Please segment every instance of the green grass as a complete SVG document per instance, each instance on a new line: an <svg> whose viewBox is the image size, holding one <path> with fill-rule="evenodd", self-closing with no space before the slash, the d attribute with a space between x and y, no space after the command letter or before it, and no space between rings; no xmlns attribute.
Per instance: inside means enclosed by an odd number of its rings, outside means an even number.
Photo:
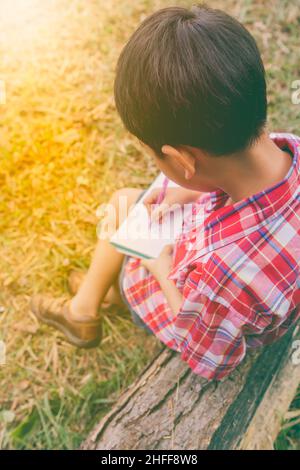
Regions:
<svg viewBox="0 0 300 470"><path fill-rule="evenodd" d="M300 388L291 406L287 417L285 422L283 422L282 429L276 440L275 445L276 450L300 450Z"/></svg>
<svg viewBox="0 0 300 470"><path fill-rule="evenodd" d="M18 12L13 1L1 0L0 11L1 42L0 79L6 82L7 103L1 106L0 199L0 304L6 310L0 316L0 338L7 343L7 365L0 369L0 448L60 449L76 448L92 427L161 347L155 338L149 337L131 322L129 314L112 311L104 314L105 336L100 348L90 351L79 351L69 346L57 332L38 325L28 307L29 297L36 292L47 292L57 295L65 294L67 274L73 268L87 268L96 239L96 208L115 190L124 186L147 187L157 172L151 159L130 135L125 132L117 115L113 100L114 68L122 46L144 16L160 7L172 4L191 5L191 1L105 0L27 0L30 7ZM299 79L298 58L298 34L300 21L296 2L274 0L248 1L207 1L209 5L222 7L245 22L254 34L262 50L268 76L271 130L281 129L298 133L299 107L291 104L291 81ZM300 428L298 424L283 430L276 443L276 448L295 448L300 446ZM291 407L300 409L299 396Z"/></svg>

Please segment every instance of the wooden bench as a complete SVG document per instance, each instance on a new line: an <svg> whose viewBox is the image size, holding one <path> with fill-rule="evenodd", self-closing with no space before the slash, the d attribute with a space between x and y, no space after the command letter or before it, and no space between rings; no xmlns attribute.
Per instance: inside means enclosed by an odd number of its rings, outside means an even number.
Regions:
<svg viewBox="0 0 300 470"><path fill-rule="evenodd" d="M136 380L121 396L110 412L101 420L82 445L81 449L117 449L122 450L145 449L183 450L206 449L272 449L284 415L288 409L300 382L300 365L294 360L296 343L300 338L300 327L296 326L277 342L256 351L248 352L246 358L233 374L221 382L210 382L191 372L188 366L180 360L179 354L165 348L142 372Z"/></svg>

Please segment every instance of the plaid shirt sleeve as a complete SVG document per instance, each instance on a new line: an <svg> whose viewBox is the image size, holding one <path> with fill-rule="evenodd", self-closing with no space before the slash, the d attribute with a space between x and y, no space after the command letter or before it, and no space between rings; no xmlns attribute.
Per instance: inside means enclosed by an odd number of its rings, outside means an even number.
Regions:
<svg viewBox="0 0 300 470"><path fill-rule="evenodd" d="M195 270L188 278L183 291L183 301L181 307L174 323L174 333L178 350L181 354L181 359L187 363L194 373L198 374L210 380L220 380L231 373L239 364L243 359L246 353L246 341L243 333L244 319L230 307L224 305L215 300L210 300L208 296L202 293L198 285L193 285L193 277L199 278Z"/></svg>

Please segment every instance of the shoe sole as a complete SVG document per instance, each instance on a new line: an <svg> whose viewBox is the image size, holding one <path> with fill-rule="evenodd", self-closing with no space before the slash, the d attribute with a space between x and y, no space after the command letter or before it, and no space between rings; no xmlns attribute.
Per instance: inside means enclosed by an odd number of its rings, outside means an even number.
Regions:
<svg viewBox="0 0 300 470"><path fill-rule="evenodd" d="M39 315L39 313L33 308L32 307L32 311L37 318L43 323L53 327L55 328L64 334L67 339L69 343L79 348L88 349L94 348L94 347L98 346L100 342L100 338L99 337L94 339L94 340L89 341L85 341L81 340L70 332L67 327L66 327L60 323L55 321L56 320L47 319Z"/></svg>

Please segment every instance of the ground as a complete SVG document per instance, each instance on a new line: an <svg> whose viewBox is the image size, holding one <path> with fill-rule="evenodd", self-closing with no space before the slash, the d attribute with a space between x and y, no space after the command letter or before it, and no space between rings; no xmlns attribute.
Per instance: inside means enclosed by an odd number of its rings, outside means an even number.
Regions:
<svg viewBox="0 0 300 470"><path fill-rule="evenodd" d="M96 240L96 209L116 189L126 186L146 187L157 173L150 157L123 128L115 108L113 98L113 80L116 61L123 45L144 16L161 7L171 5L189 5L191 1L131 0L0 0L0 78L6 89L6 103L1 104L0 227L0 338L7 344L6 365L0 368L0 448L64 449L76 448L102 414L106 413L122 391L161 347L156 339L147 335L132 323L128 314L114 310L104 313L104 339L100 347L91 351L80 351L67 344L58 332L38 325L28 307L29 297L36 292L45 291L57 295L67 295L67 274L73 268L86 269ZM269 91L269 130L281 130L298 133L299 107L291 102L292 82L300 78L298 51L298 36L300 17L298 1L276 0L218 0L205 3L225 9L244 22L258 40L266 66ZM276 443L276 448L300 448L300 399L299 395Z"/></svg>

